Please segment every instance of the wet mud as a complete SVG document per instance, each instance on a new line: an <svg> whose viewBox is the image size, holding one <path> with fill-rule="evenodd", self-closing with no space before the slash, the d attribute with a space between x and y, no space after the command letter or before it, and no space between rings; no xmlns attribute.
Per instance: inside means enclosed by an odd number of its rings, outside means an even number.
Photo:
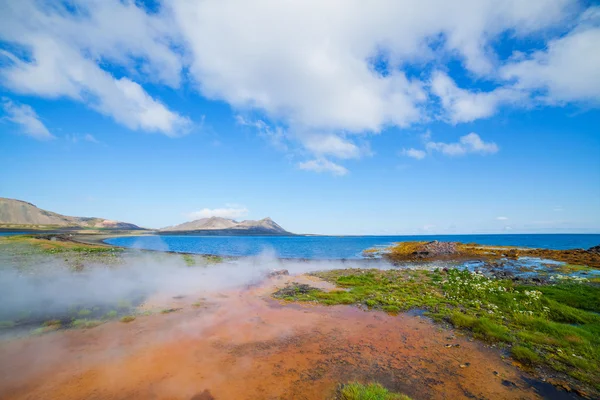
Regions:
<svg viewBox="0 0 600 400"><path fill-rule="evenodd" d="M235 291L205 294L200 301L191 297L157 298L153 302L176 312L139 317L130 323L111 322L92 329L59 331L40 336L0 341L0 399L162 399L208 400L213 399L328 399L335 395L338 383L352 381L379 382L391 390L405 393L415 399L539 399L540 388L496 350L435 324L416 313L391 316L381 312L367 312L351 306L322 306L279 303L270 297L276 286L281 287L291 280L314 284L314 277L274 277L264 284ZM320 281L321 289L328 290L328 284Z"/></svg>

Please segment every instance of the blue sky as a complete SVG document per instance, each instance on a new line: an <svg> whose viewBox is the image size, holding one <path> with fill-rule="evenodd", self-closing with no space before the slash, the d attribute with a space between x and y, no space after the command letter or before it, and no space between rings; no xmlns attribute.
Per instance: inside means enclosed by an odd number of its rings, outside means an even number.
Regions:
<svg viewBox="0 0 600 400"><path fill-rule="evenodd" d="M164 4L123 1L38 1L4 2L0 7L0 196L27 200L40 207L68 215L99 216L155 228L213 215L244 219L270 217L290 231L301 233L358 234L577 232L600 232L600 8L588 2L550 0L537 2L503 1L378 1L367 7L361 2L322 1L262 2L193 2L178 0Z"/></svg>

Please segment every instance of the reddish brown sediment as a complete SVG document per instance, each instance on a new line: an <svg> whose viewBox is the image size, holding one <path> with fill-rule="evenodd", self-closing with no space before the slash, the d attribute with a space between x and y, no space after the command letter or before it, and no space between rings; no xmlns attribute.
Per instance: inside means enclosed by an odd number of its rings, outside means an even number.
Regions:
<svg viewBox="0 0 600 400"><path fill-rule="evenodd" d="M393 390L406 393L416 399L456 399L469 397L501 399L534 399L538 396L521 378L523 374L492 349L435 325L426 319L408 315L391 316L380 312L368 312L349 306L283 305L267 297L273 290L272 283L255 288L211 296L199 307L190 306L194 299L176 299L166 306L184 308L178 312L140 317L129 323L112 322L92 329L62 331L0 343L0 398L5 399L210 399L327 399L333 395L339 382L353 381L378 382ZM303 278L281 277L276 279L280 283Z"/></svg>

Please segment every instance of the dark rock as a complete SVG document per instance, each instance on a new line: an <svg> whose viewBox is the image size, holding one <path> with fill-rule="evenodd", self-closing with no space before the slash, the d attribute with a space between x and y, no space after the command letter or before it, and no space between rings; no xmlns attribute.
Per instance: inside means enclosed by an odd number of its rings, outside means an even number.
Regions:
<svg viewBox="0 0 600 400"><path fill-rule="evenodd" d="M507 380L502 380L502 385L508 387L512 388L516 388L517 386L514 382Z"/></svg>
<svg viewBox="0 0 600 400"><path fill-rule="evenodd" d="M593 253L600 254L600 245L598 245L593 247L592 247L587 250L587 252Z"/></svg>
<svg viewBox="0 0 600 400"><path fill-rule="evenodd" d="M286 269L281 269L279 270L273 270L268 273L268 277L282 276L286 276L289 275L289 271Z"/></svg>

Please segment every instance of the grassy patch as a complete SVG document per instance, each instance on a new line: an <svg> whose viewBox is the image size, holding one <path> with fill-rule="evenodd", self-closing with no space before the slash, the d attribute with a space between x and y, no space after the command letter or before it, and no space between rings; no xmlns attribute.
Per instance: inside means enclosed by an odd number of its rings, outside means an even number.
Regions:
<svg viewBox="0 0 600 400"><path fill-rule="evenodd" d="M214 255L207 255L203 257L205 261L209 264L217 264L223 262L223 257L218 256Z"/></svg>
<svg viewBox="0 0 600 400"><path fill-rule="evenodd" d="M408 396L401 394L393 393L384 388L382 385L375 383L365 385L358 383L345 384L341 389L339 398L342 400L411 400Z"/></svg>
<svg viewBox="0 0 600 400"><path fill-rule="evenodd" d="M78 311L78 316L82 317L86 317L92 314L92 311L88 309L82 309Z"/></svg>
<svg viewBox="0 0 600 400"><path fill-rule="evenodd" d="M327 305L344 304L355 304L366 308L382 310L392 314L415 308L428 310L428 314L435 319L449 321L455 328L469 331L476 337L485 341L512 348L512 356L528 366L546 365L600 389L600 286L584 282L560 281L553 285L532 287L520 286L509 280L492 279L477 273L452 269L446 271L394 270L388 271L350 269L315 273L320 277L337 285L340 289L326 292L304 285L293 284L276 292L274 296L285 300L314 302Z"/></svg>
<svg viewBox="0 0 600 400"><path fill-rule="evenodd" d="M135 316L131 315L126 315L128 316L124 316L119 320L124 323L128 323L133 321L137 318Z"/></svg>
<svg viewBox="0 0 600 400"><path fill-rule="evenodd" d="M12 328L17 324L13 321L0 321L0 330L3 329L8 329Z"/></svg>
<svg viewBox="0 0 600 400"><path fill-rule="evenodd" d="M77 319L71 323L71 327L74 328L83 329L92 328L100 325L104 322L100 320L99 320Z"/></svg>
<svg viewBox="0 0 600 400"><path fill-rule="evenodd" d="M182 257L187 266L190 267L196 265L196 262L195 257L189 254L183 254Z"/></svg>
<svg viewBox="0 0 600 400"><path fill-rule="evenodd" d="M526 365L534 365L540 363L541 359L539 355L535 352L528 348L520 345L516 345L511 348L511 353L512 357Z"/></svg>

